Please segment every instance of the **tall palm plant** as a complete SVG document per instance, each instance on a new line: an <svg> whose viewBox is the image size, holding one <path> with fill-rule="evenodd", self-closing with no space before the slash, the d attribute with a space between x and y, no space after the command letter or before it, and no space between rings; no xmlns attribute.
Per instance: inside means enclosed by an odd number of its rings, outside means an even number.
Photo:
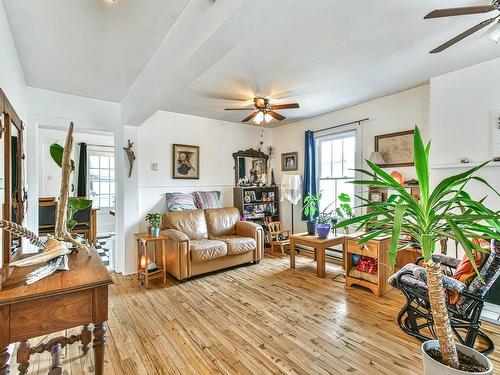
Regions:
<svg viewBox="0 0 500 375"><path fill-rule="evenodd" d="M360 207L370 207L372 212L338 223L337 228L358 223L358 229L367 227L368 231L361 238L360 243L364 243L378 236L385 235L392 235L389 254L391 268L395 265L397 252L410 245L399 240L401 232L410 236L420 245L424 259L430 301L437 338L438 338L444 364L455 368L459 366L457 351L448 315L440 265L434 262L431 256L435 250L437 242L443 238L455 240L461 245L477 273L478 271L473 255L473 250L484 252L482 248L469 239L474 238L491 238L500 239L500 220L499 211L495 212L484 205L484 199L474 200L465 190L466 185L473 180L485 185L494 191L497 197L500 196L485 180L473 174L488 163L487 162L456 175L443 179L431 192L429 169L430 142L425 146L422 140L418 127L415 127L414 138L414 157L416 174L418 179L421 193L420 199L416 199L387 173L375 164L367 161L372 172L362 169L356 171L373 178L369 180L354 180L354 184L375 186L396 191L384 202L376 202L357 196L363 203Z"/></svg>

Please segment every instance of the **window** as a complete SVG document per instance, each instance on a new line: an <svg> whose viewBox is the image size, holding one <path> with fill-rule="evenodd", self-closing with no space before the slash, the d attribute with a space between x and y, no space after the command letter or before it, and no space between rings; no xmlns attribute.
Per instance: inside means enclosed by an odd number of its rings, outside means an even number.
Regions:
<svg viewBox="0 0 500 375"><path fill-rule="evenodd" d="M344 193L348 194L351 198L351 206L354 205L355 186L347 182L353 180L355 176L354 172L356 156L356 131L348 131L317 138L316 142L317 148L317 172L319 183L318 188L324 193L320 205L320 210L324 210L329 204L331 206L328 211L335 209L339 206L338 198L339 194Z"/></svg>
<svg viewBox="0 0 500 375"><path fill-rule="evenodd" d="M94 208L110 208L115 206L115 164L114 157L112 153L90 151L89 154L89 186L90 198L92 199Z"/></svg>

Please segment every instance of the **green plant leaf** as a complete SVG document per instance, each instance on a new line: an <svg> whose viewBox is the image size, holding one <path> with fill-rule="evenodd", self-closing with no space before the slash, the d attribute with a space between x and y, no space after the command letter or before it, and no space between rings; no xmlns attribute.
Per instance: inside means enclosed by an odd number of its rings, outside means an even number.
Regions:
<svg viewBox="0 0 500 375"><path fill-rule="evenodd" d="M389 251L390 265L393 269L396 261L397 251L401 229L403 217L406 210L406 206L399 204L395 207L394 222L392 233L391 241Z"/></svg>
<svg viewBox="0 0 500 375"><path fill-rule="evenodd" d="M55 143L50 146L49 151L52 158L57 165L61 168L62 168L62 161L64 149L60 144ZM75 169L75 165L73 160L71 160L71 171L73 172Z"/></svg>

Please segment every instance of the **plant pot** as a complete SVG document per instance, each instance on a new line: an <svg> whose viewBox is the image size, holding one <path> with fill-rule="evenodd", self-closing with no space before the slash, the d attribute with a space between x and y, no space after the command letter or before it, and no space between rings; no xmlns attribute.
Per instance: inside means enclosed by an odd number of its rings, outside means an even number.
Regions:
<svg viewBox="0 0 500 375"><path fill-rule="evenodd" d="M438 340L430 340L423 343L421 347L423 360L424 370L424 375L432 375L436 374L443 375L493 375L493 366L490 360L485 356L472 348L456 343L457 350L462 353L475 358L480 363L484 365L488 370L484 372L467 372L449 367L435 360L426 353L426 350L439 348Z"/></svg>
<svg viewBox="0 0 500 375"><path fill-rule="evenodd" d="M152 227L151 230L151 235L155 237L158 237L160 232L160 228L158 227Z"/></svg>
<svg viewBox="0 0 500 375"><path fill-rule="evenodd" d="M327 237L329 233L331 228L331 224L316 224L316 231L318 235L319 238L325 238Z"/></svg>
<svg viewBox="0 0 500 375"><path fill-rule="evenodd" d="M313 221L307 221L307 229L308 235L315 235L316 233L316 223Z"/></svg>

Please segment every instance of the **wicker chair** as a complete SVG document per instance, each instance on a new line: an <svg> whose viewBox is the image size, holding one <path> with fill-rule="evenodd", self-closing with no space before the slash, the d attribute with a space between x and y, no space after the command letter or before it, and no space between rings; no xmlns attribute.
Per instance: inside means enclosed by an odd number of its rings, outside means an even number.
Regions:
<svg viewBox="0 0 500 375"><path fill-rule="evenodd" d="M481 353L488 354L494 350L493 341L480 329L481 323L480 318L487 292L493 285L500 274L500 241L491 240L491 253L487 256L480 269L480 273L484 279L483 284L477 276L467 285L449 276L443 276L443 285L446 289L460 294L458 301L455 305L448 304L448 308L452 329L460 343L473 348L476 342L477 336L483 337L487 345L486 349L482 349ZM406 333L423 341L433 339L421 332L427 328L435 339L436 336L433 327L433 320L430 306L424 268L417 265L423 258L419 258L415 264L408 264L392 276L388 281L392 286L401 290L405 296L407 301L399 313L397 319L400 328ZM436 254L432 258L439 263L449 272L453 273L461 260L444 255Z"/></svg>

